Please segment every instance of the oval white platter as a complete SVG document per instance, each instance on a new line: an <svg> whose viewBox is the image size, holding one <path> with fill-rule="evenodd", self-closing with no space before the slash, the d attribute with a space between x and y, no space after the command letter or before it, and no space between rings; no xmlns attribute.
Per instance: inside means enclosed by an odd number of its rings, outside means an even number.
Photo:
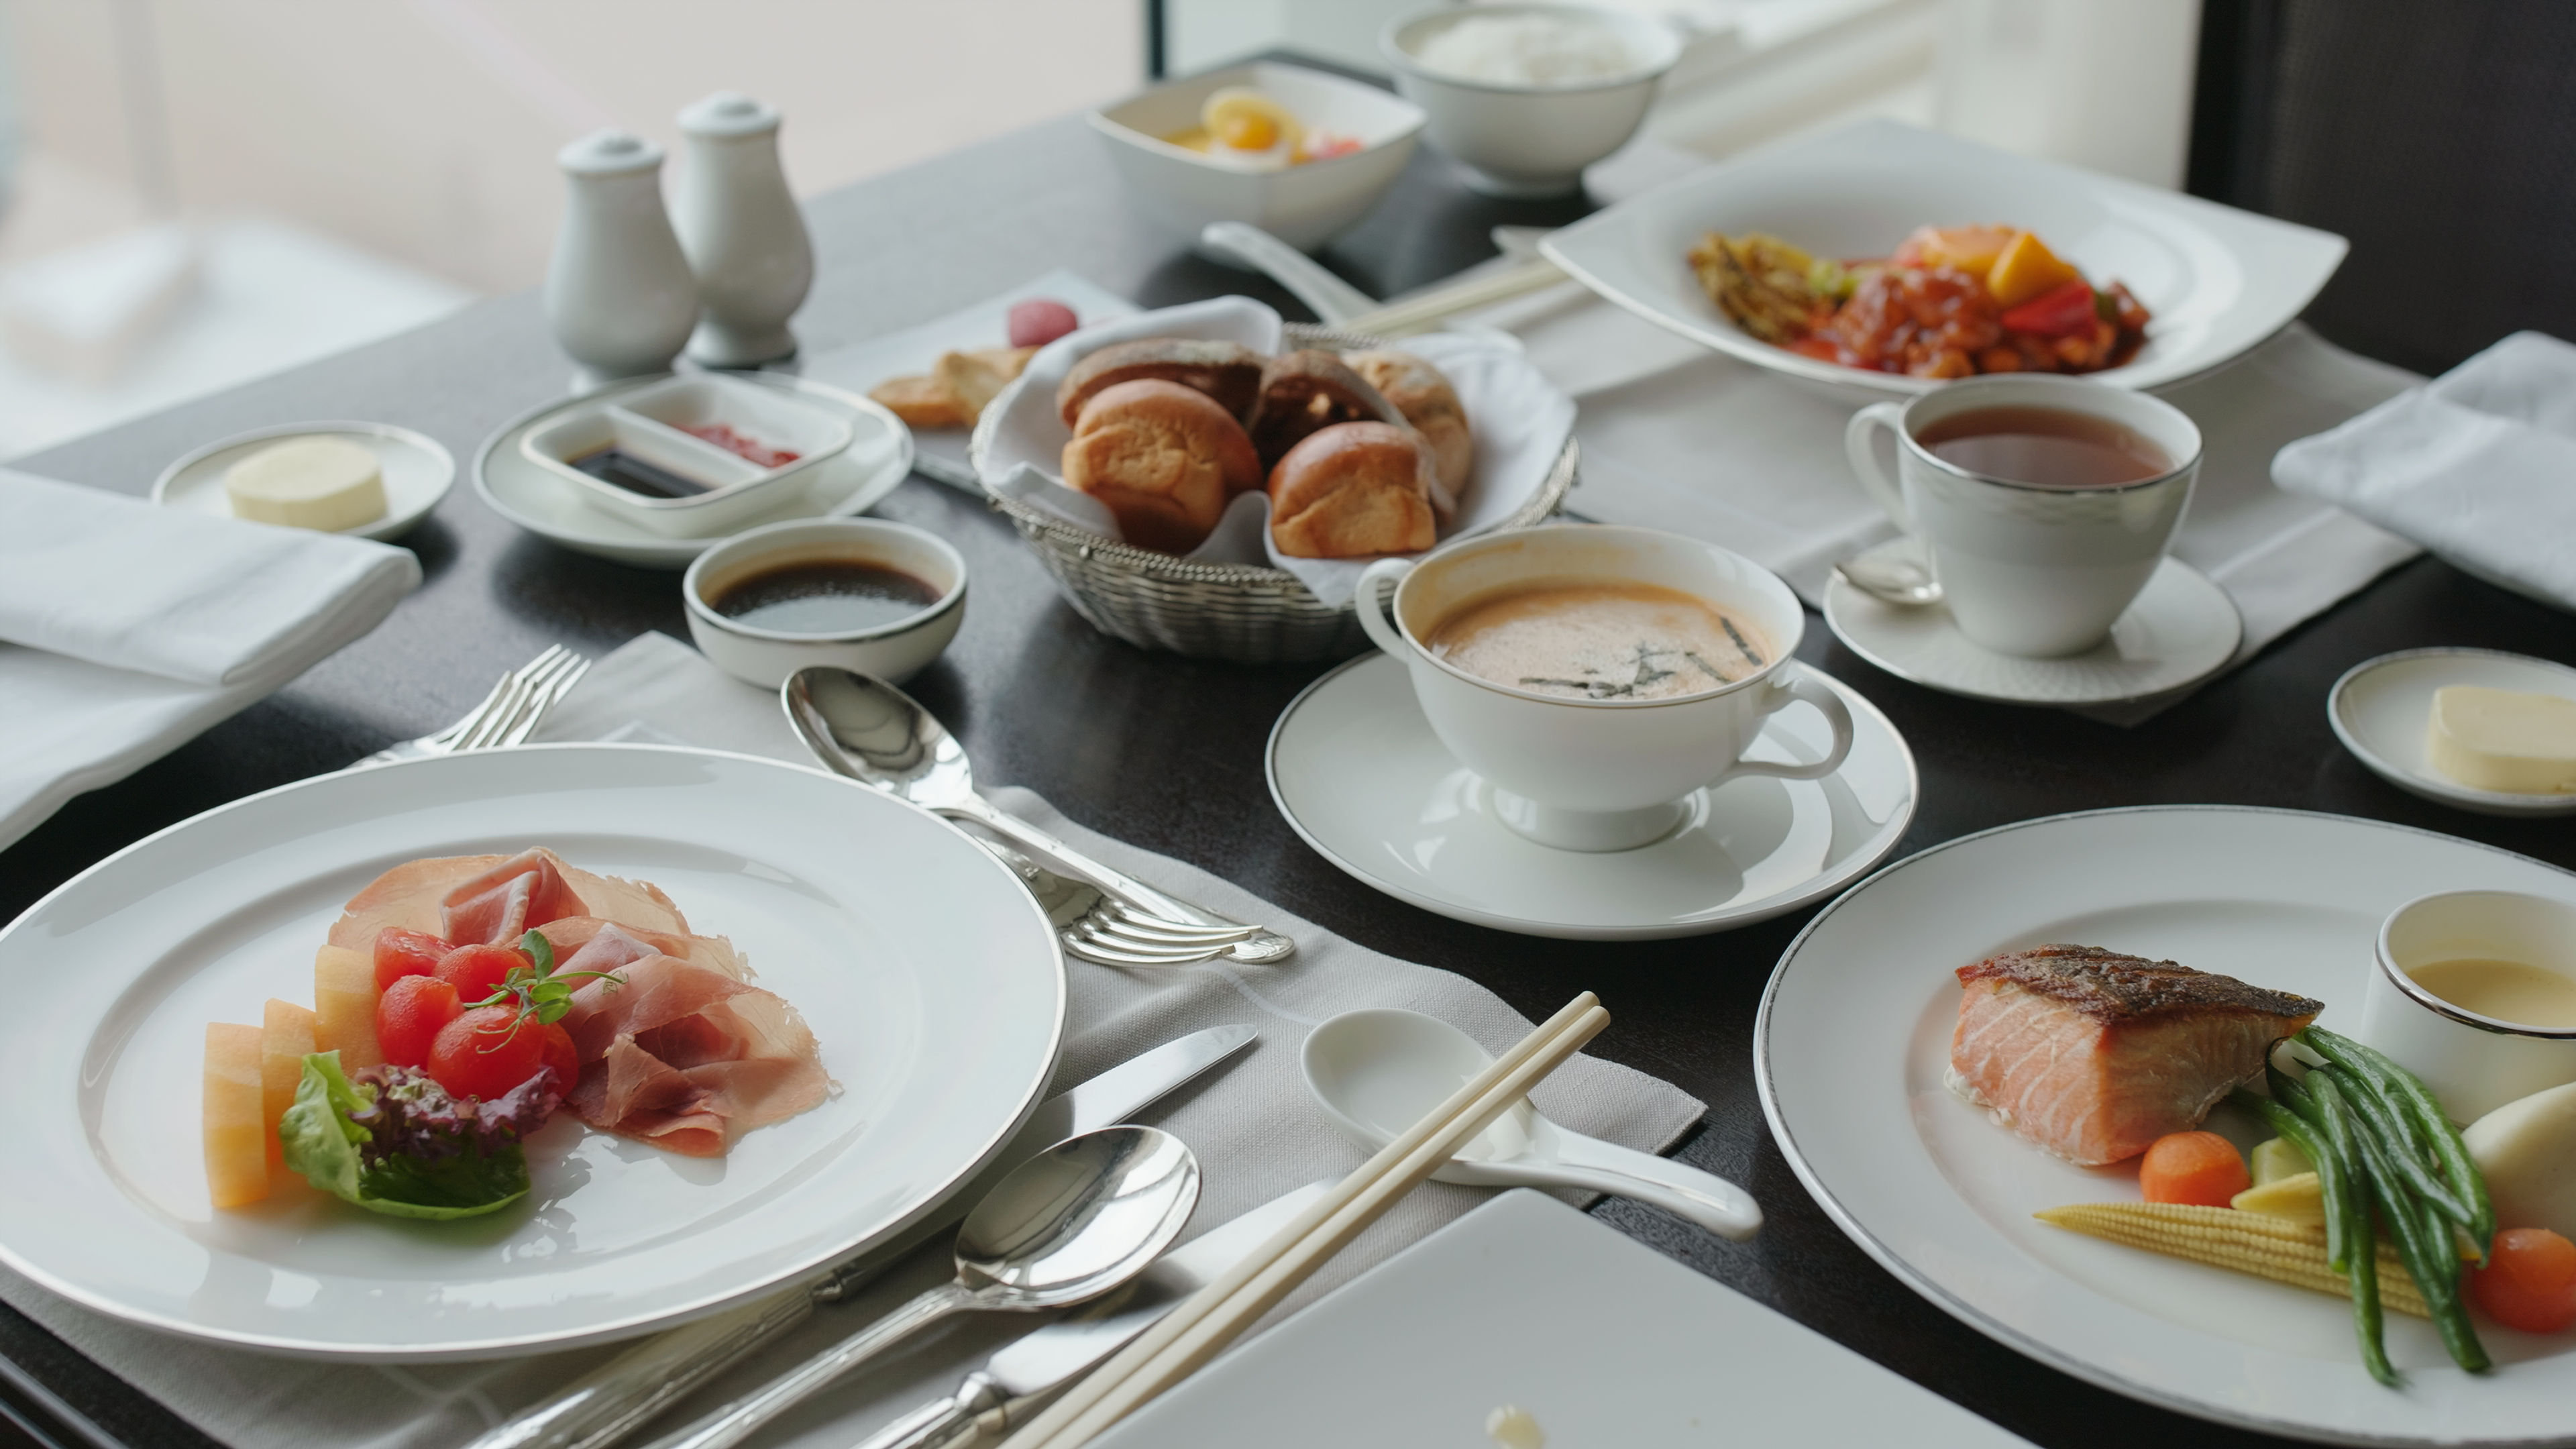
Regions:
<svg viewBox="0 0 2576 1449"><path fill-rule="evenodd" d="M0 933L0 983L19 1005L0 1025L0 1150L15 1190L0 1194L0 1262L94 1311L193 1338L307 1356L389 1361L492 1357L622 1337L703 1314L840 1261L925 1216L999 1150L1037 1102L1055 1064L1065 1004L1061 958L1048 922L1011 872L935 816L863 787L775 761L645 745L557 745L465 754L303 780L194 817L122 850L60 887ZM371 1215L296 1186L244 1211L209 1208L198 1126L203 1033L207 1021L257 1021L267 997L310 1003L313 955L345 900L379 872L414 857L515 851L538 843L586 869L661 885L700 933L727 936L815 1031L837 1090L820 1108L743 1135L722 1159L688 1159L585 1128L567 1112L530 1140L531 1199L487 1219L425 1224Z"/></svg>
<svg viewBox="0 0 2576 1449"><path fill-rule="evenodd" d="M473 479L476 493L499 514L525 530L575 551L642 567L680 569L730 534L790 519L855 516L892 492L912 470L915 453L911 430L881 404L843 389L786 374L731 371L722 375L751 384L774 387L827 403L847 412L855 434L846 451L813 466L814 479L771 509L717 535L678 538L662 535L592 504L581 488L525 458L519 440L570 407L596 405L668 380L668 373L626 380L580 396L546 404L513 418L483 444L476 454Z"/></svg>
<svg viewBox="0 0 2576 1449"><path fill-rule="evenodd" d="M2576 670L2558 663L2499 651L2459 648L2406 650L2368 660L2345 673L2329 691L2329 721L2339 740L2369 769L2402 790L2464 810L2495 816L2554 816L2576 813L2576 794L2530 794L2491 791L2464 786L2432 770L2424 758L2433 692L2448 685L2474 685L2576 698Z"/></svg>
<svg viewBox="0 0 2576 1449"><path fill-rule="evenodd" d="M2138 1199L2135 1164L2079 1169L2030 1146L1942 1085L1960 995L1952 970L2000 951L2053 942L2083 943L2180 963L2326 1001L2323 1023L2349 1031L2358 1021L2377 926L2391 908L2424 893L2467 888L2516 889L2576 901L2576 875L2510 852L2406 827L2331 815L2237 807L2173 806L2091 812L2023 822L1938 845L1883 869L1824 909L1789 947L1766 990L1755 1033L1756 1082L1775 1137L1800 1180L1859 1246L1932 1303L2015 1350L2103 1387L2192 1415L2300 1438L2359 1445L2561 1444L2576 1436L2576 1335L2537 1337L2479 1324L2499 1371L2474 1378L2452 1366L2428 1324L2390 1313L2386 1341L2408 1387L2383 1391L2359 1367L2347 1301L2059 1231L2030 1216L2048 1206ZM2223 1109L2208 1124L2249 1141L2257 1135Z"/></svg>
<svg viewBox="0 0 2576 1449"><path fill-rule="evenodd" d="M175 460L157 477L150 495L154 503L225 517L235 516L224 487L225 472L235 463L266 446L290 438L308 436L339 437L366 447L378 457L387 508L380 518L339 531L366 539L387 540L400 536L427 515L450 490L456 471L452 455L437 441L411 429L371 422L312 422L264 428L218 440Z"/></svg>

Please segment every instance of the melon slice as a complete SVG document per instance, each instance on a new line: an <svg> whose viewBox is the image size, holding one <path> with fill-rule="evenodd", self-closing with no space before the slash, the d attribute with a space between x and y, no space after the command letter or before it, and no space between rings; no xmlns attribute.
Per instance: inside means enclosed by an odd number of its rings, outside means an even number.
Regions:
<svg viewBox="0 0 2576 1449"><path fill-rule="evenodd" d="M265 1004L262 1055L262 1114L268 1161L273 1169L282 1165L282 1147L277 1130L282 1115L292 1103L301 1081L304 1057L317 1050L316 1013L295 1003L272 999Z"/></svg>
<svg viewBox="0 0 2576 1449"><path fill-rule="evenodd" d="M263 1029L247 1025L214 1023L207 1025L202 1111L205 1158L212 1204L219 1209L243 1206L266 1198L269 1192L269 1159L267 1143L274 1138L273 1128L263 1115Z"/></svg>
<svg viewBox="0 0 2576 1449"><path fill-rule="evenodd" d="M326 945L316 953L315 972L316 1050L340 1052L340 1064L345 1074L385 1063L375 1033L375 1013L378 996L371 953Z"/></svg>

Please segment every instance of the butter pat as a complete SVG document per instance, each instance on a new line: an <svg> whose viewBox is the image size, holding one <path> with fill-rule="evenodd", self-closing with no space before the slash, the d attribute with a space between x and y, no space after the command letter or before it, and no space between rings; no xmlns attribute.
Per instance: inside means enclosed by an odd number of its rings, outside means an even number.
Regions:
<svg viewBox="0 0 2576 1449"><path fill-rule="evenodd" d="M342 438L313 436L282 441L235 462L225 473L225 490L235 515L248 520L325 531L338 531L373 522L386 514L387 503L377 454L365 446Z"/></svg>
<svg viewBox="0 0 2576 1449"><path fill-rule="evenodd" d="M2432 769L2462 785L2488 791L2531 794L2576 792L2576 699L2475 686L2448 686L2436 690L2430 714L2426 759Z"/></svg>

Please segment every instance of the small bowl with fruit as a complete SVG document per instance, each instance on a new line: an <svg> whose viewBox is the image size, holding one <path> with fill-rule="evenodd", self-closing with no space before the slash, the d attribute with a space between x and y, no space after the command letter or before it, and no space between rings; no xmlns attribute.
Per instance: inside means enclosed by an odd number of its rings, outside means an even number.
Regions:
<svg viewBox="0 0 2576 1449"><path fill-rule="evenodd" d="M1421 108L1373 86L1302 67L1257 61L1173 82L1089 114L1118 171L1146 212L1192 239L1211 221L1249 222L1303 250L1312 250L1355 223L1381 199L1404 169L1427 118Z"/></svg>

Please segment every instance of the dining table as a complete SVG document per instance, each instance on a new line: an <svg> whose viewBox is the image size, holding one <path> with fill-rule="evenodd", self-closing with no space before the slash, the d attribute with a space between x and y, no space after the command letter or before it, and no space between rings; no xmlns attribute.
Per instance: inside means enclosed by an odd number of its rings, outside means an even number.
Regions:
<svg viewBox="0 0 2576 1449"><path fill-rule="evenodd" d="M1144 650L1102 635L1075 613L1006 519L976 497L915 474L873 511L947 538L968 561L973 594L956 642L909 687L960 736L986 781L1029 787L1089 828L1195 864L1366 947L1468 976L1534 1020L1588 988L1613 1015L1590 1052L1672 1082L1709 1105L1679 1156L1744 1186L1764 1205L1764 1230L1738 1244L1616 1197L1591 1209L1599 1219L2043 1447L2274 1442L2123 1398L2026 1358L1943 1313L1865 1255L1810 1197L1774 1142L1756 1093L1753 1025L1766 980L1813 908L1723 933L1652 942L1580 942L1511 934L1445 918L1362 886L1300 840L1270 800L1263 748L1284 707L1331 664L1242 665ZM2173 707L2132 726L1945 695L1880 673L1812 620L1798 655L1865 694L1901 731L1920 767L1920 804L1893 858L2008 822L2109 807L2208 802L2314 811L2396 822L2576 867L2576 833L2556 821L2471 815L2406 794L2375 776L2339 744L2328 722L2328 688L2358 661L2415 646L2475 646L2576 663L2576 620L2423 556L2399 566ZM132 841L228 801L324 772L448 723L479 701L499 674L558 642L597 658L645 630L687 637L678 574L589 558L519 531L460 483L401 543L418 555L426 580L381 626L272 695L121 781L80 797L0 855L0 920ZM1312 315L1267 279L1213 262L1139 212L1083 119L1064 116L808 200L818 277L794 324L806 357L929 320L1061 267L1150 308L1236 292ZM482 300L434 323L16 460L28 472L139 497L168 462L219 436L301 420L360 419L402 425L441 441L466 467L496 427L567 390L570 363L551 340L538 295ZM1561 226L1594 209L1592 200L1503 201L1469 192L1445 159L1425 147L1376 211L1321 252L1326 264L1372 295L1394 296L1493 257L1495 225ZM19 1313L0 1305L0 1441L180 1449L213 1441Z"/></svg>

